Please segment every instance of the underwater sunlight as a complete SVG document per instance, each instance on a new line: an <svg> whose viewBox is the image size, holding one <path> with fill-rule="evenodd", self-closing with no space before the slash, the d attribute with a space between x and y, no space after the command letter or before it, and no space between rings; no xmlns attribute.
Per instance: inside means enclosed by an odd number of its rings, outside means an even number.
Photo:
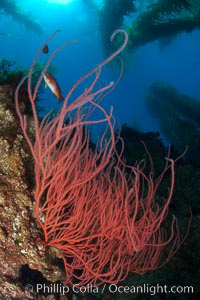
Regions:
<svg viewBox="0 0 200 300"><path fill-rule="evenodd" d="M45 2L47 2L55 4L67 5L75 1L73 0L45 0Z"/></svg>

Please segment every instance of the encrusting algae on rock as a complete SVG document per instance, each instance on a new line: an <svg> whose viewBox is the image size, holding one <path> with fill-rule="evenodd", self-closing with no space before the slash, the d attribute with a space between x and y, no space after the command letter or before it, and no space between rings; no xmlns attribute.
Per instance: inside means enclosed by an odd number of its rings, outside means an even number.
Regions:
<svg viewBox="0 0 200 300"><path fill-rule="evenodd" d="M42 244L35 242L40 233L34 220L33 213L33 192L30 187L34 176L30 171L33 167L31 157L13 108L12 89L7 85L0 85L0 293L0 298L8 300L11 299L34 299L34 294L27 295L21 275L23 270L27 270L27 277L25 280L29 280L28 275L31 275L32 270L38 270L41 278L54 282L62 277L62 271L53 262L53 257L57 257L54 249L45 250Z"/></svg>

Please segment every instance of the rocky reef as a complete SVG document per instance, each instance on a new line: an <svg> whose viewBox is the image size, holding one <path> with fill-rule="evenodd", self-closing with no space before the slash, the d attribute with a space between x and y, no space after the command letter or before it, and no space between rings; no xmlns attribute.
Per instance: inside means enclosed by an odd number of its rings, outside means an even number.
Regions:
<svg viewBox="0 0 200 300"><path fill-rule="evenodd" d="M62 278L62 270L59 266L59 255L54 248L49 249L45 248L38 240L40 236L40 230L35 222L33 214L34 197L34 185L33 162L19 125L18 119L16 115L13 100L12 88L6 84L0 86L0 298L8 300L15 299L35 299L31 289L25 290L27 284L34 286L38 281L41 283L56 282ZM43 298L38 296L37 300ZM30 130L33 130L30 125Z"/></svg>

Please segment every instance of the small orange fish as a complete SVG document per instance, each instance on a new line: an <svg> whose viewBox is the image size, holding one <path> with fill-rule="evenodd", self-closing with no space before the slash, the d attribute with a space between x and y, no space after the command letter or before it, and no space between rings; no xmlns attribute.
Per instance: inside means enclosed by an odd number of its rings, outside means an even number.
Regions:
<svg viewBox="0 0 200 300"><path fill-rule="evenodd" d="M64 99L61 93L61 90L55 78L50 73L46 73L44 76L45 86L46 87L48 86L51 91L53 94L53 95L57 97L59 102L64 101Z"/></svg>
<svg viewBox="0 0 200 300"><path fill-rule="evenodd" d="M48 54L49 53L49 49L47 44L43 47L42 51L44 54Z"/></svg>

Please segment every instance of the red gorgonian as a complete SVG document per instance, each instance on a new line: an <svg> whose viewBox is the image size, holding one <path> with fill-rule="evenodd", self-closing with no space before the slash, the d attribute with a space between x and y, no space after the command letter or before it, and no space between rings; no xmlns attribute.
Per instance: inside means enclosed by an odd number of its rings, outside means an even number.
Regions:
<svg viewBox="0 0 200 300"><path fill-rule="evenodd" d="M122 30L116 30L111 37L111 41L119 34L124 35L124 41L121 47L107 59L77 81L66 96L61 108L53 118L49 113L39 122L35 101L40 84L51 61L58 52L73 41L66 43L53 52L39 78L32 93L32 77L34 67L43 48L52 39L56 32L51 35L38 51L30 68L29 74L24 78L18 86L15 93L16 107L22 130L31 150L35 163L35 178L36 182L35 197L35 216L43 231L45 245L55 247L61 251L66 272L66 282L72 284L77 283L99 285L104 282L111 283L117 283L126 278L129 271L142 274L149 270L157 269L166 263L178 249L181 243L177 220L174 215L171 224L171 229L169 235L161 226L167 215L174 187L174 161L167 157L165 167L160 177L154 180L153 165L150 155L151 171L147 177L140 166L127 166L122 158L122 153L117 155L115 144L113 108L108 114L99 102L116 86L113 82L101 88L99 80L102 67L115 58L125 47L128 41L127 33ZM19 91L26 78L28 82L28 94L33 113L35 132L35 139L34 144L28 134L26 116L21 114L19 102ZM97 144L95 149L91 149L89 142L89 134L88 125L105 122L106 126L105 132ZM164 175L167 170L171 170L171 182L168 195L157 203L155 197L157 190ZM69 100L75 89L90 76L94 76L92 83L69 105ZM93 113L98 110L102 114L102 118L94 121ZM169 244L168 254L163 258L163 249Z"/></svg>

